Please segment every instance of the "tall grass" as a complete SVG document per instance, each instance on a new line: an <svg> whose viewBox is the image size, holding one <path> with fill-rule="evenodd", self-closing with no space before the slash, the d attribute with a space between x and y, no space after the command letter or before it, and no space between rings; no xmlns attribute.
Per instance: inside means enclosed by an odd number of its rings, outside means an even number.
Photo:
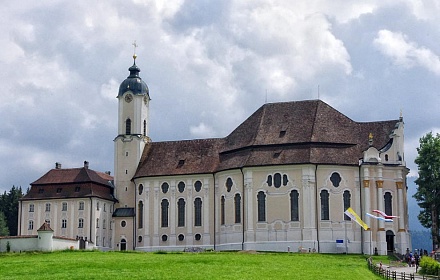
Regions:
<svg viewBox="0 0 440 280"><path fill-rule="evenodd" d="M7 279L354 279L358 280L367 279L381 279L368 270L365 256L355 255L328 255L318 254L235 252L183 253L163 253L159 254L132 252L125 253L115 252L81 251L62 251L64 252L42 253L0 254L0 279Z"/></svg>

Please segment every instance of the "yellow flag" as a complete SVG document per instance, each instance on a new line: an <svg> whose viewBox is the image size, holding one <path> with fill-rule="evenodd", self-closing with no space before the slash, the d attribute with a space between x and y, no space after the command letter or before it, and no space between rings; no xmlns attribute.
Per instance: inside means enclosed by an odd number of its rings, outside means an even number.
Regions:
<svg viewBox="0 0 440 280"><path fill-rule="evenodd" d="M354 210L350 207L344 212L344 213L351 218L351 220L355 221L358 224L363 228L365 229L363 230L368 230L369 228L369 226L364 222L361 219Z"/></svg>

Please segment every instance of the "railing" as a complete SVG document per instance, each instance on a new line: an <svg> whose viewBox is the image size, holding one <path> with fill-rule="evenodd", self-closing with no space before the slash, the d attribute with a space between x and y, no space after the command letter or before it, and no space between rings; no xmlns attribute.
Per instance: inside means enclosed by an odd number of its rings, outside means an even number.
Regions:
<svg viewBox="0 0 440 280"><path fill-rule="evenodd" d="M386 279L401 280L415 280L424 279L422 280L429 279L440 279L440 276L432 276L420 275L413 273L411 273L399 272L388 269L382 268L379 266L373 263L372 259L371 257L367 259L369 269L375 273L376 274Z"/></svg>

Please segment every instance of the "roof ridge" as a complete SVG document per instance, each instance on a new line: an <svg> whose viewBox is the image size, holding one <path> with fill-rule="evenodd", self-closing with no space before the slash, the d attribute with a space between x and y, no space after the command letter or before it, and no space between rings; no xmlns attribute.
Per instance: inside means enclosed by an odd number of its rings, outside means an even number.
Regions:
<svg viewBox="0 0 440 280"><path fill-rule="evenodd" d="M212 142L222 140L225 138L217 137L219 138L198 138L194 139L176 140L163 141L155 142L150 142L153 144L165 144L176 143L193 142Z"/></svg>
<svg viewBox="0 0 440 280"><path fill-rule="evenodd" d="M258 128L254 130L254 133L252 137L252 140L248 146L251 148L252 151L254 144L255 144L257 135L259 135L261 129L262 123L265 118L266 113L267 111L267 107L271 105L268 104L264 104L262 107L262 112L259 117L259 122L257 127ZM243 160L243 166L246 166L251 156L250 152L249 154L246 155L246 159Z"/></svg>
<svg viewBox="0 0 440 280"><path fill-rule="evenodd" d="M321 100L318 100L318 102L315 102L316 105L315 106L314 118L313 119L311 131L310 139L313 142L314 139L313 138L314 135L316 122L317 118L318 108L320 104L319 102ZM309 161L311 161L311 156L312 158L311 152L312 154L312 149L311 149L308 151Z"/></svg>

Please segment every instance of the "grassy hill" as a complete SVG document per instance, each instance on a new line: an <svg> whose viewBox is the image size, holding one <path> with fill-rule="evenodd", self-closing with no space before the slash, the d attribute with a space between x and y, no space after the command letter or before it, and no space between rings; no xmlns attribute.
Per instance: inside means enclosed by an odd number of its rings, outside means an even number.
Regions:
<svg viewBox="0 0 440 280"><path fill-rule="evenodd" d="M0 254L0 270L2 279L288 279L381 279L368 270L365 256L357 255L338 255L283 253L233 252L181 253L101 252L97 251L61 251L63 252L42 253Z"/></svg>

